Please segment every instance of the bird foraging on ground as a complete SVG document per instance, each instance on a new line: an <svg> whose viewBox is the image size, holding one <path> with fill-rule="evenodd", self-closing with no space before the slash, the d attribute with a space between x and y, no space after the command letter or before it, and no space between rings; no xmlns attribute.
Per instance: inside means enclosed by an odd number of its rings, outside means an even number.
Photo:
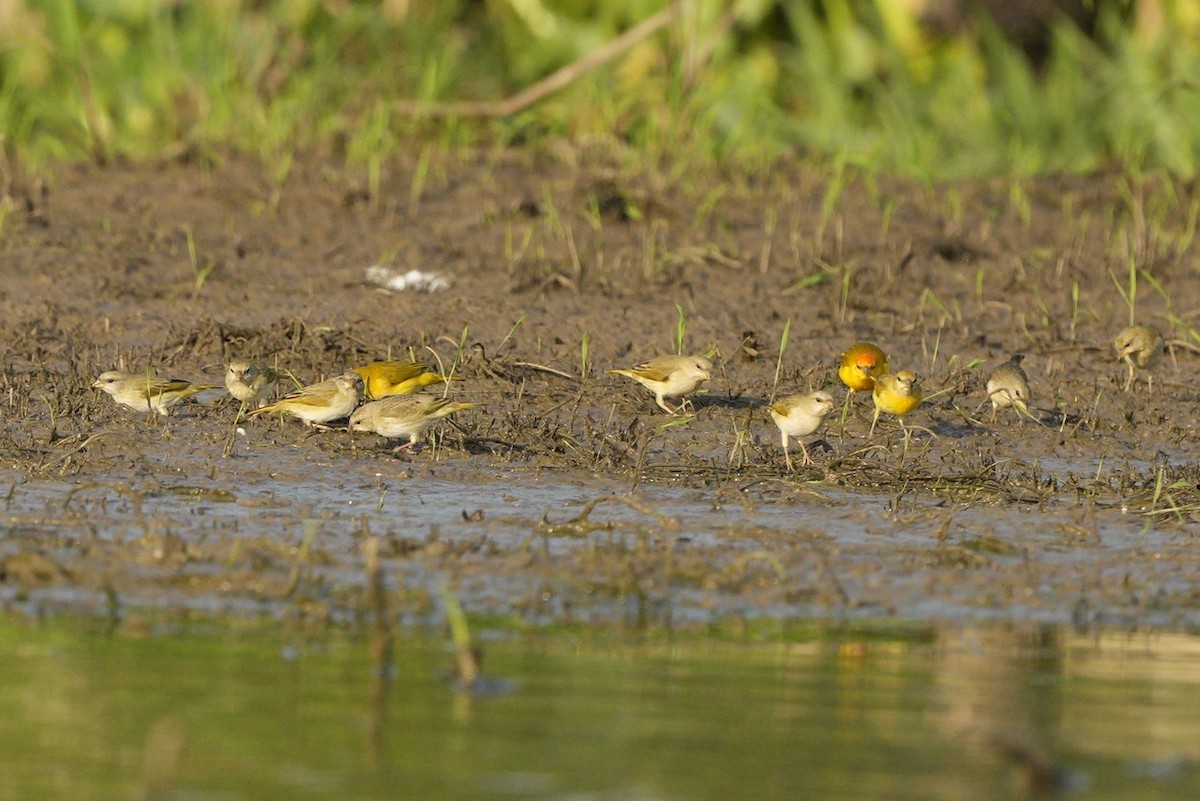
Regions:
<svg viewBox="0 0 1200 801"><path fill-rule="evenodd" d="M873 395L875 409L871 427L868 437L872 436L875 426L882 412L897 416L903 430L904 426L903 417L915 409L923 399L919 376L906 370L893 374L887 374L877 377L874 382Z"/></svg>
<svg viewBox="0 0 1200 801"><path fill-rule="evenodd" d="M264 406L279 381L279 374L271 367L240 359L228 363L224 380L225 386L232 397L246 405L259 407Z"/></svg>
<svg viewBox="0 0 1200 801"><path fill-rule="evenodd" d="M833 397L825 391L818 391L805 395L795 395L778 400L767 409L780 431L788 471L794 470L789 451L789 437L796 437L801 446L803 457L802 465L812 464L812 460L803 441L803 437L813 433L819 428L824 418L834 407Z"/></svg>
<svg viewBox="0 0 1200 801"><path fill-rule="evenodd" d="M1128 376L1124 390L1129 391L1134 380L1136 370L1146 371L1149 391L1153 391L1153 370L1161 359L1164 348L1164 339L1158 331L1148 326L1134 325L1122 330L1114 339L1114 345L1118 358L1126 362L1128 369Z"/></svg>
<svg viewBox="0 0 1200 801"><path fill-rule="evenodd" d="M657 405L669 414L675 415L687 405L685 398L700 388L703 383L711 378L712 364L708 359L697 355L685 356L660 356L637 365L630 369L614 369L607 372L630 377L654 393ZM679 407L675 410L664 401L668 397L678 397L682 399Z"/></svg>
<svg viewBox="0 0 1200 801"><path fill-rule="evenodd" d="M860 342L852 346L843 353L838 371L839 379L853 393L873 390L876 378L888 373L889 367L888 356L879 348L872 343Z"/></svg>
<svg viewBox="0 0 1200 801"><path fill-rule="evenodd" d="M986 385L986 390L992 406L992 423L995 422L997 410L1001 408L1012 407L1016 409L1019 415L1029 416L1028 405L1031 395L1027 376L1021 365L1024 354L1014 354L1009 360L999 365L989 374Z"/></svg>
<svg viewBox="0 0 1200 801"><path fill-rule="evenodd" d="M113 370L102 373L92 385L112 396L117 403L139 411L153 410L161 415L168 415L172 407L200 392L221 388L217 385L197 384L181 379L162 379L150 372L139 374L128 374L121 371Z"/></svg>
<svg viewBox="0 0 1200 801"><path fill-rule="evenodd" d="M251 411L247 416L251 416L275 412L286 413L299 419L310 426L323 424L348 417L359 404L363 386L361 377L353 372L300 388L274 403Z"/></svg>
<svg viewBox="0 0 1200 801"><path fill-rule="evenodd" d="M454 401L429 395L397 395L364 404L350 416L349 430L375 433L388 439L407 438L408 442L393 449L397 451L412 449L423 435L437 420L460 410L472 408L474 404Z"/></svg>
<svg viewBox="0 0 1200 801"><path fill-rule="evenodd" d="M361 377L364 383L365 396L369 401L391 396L409 394L427 386L444 383L450 379L433 370L425 363L413 361L406 362L386 361L378 361L353 369Z"/></svg>
<svg viewBox="0 0 1200 801"><path fill-rule="evenodd" d="M843 424L847 416L852 399L856 393L872 391L877 377L889 372L888 356L875 344L860 342L853 345L842 354L838 370L839 378L849 391L844 402L842 414Z"/></svg>

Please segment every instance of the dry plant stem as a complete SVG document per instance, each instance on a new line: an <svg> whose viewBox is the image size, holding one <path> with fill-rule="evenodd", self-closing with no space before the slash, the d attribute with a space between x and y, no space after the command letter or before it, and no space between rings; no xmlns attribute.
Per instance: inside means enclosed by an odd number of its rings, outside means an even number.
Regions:
<svg viewBox="0 0 1200 801"><path fill-rule="evenodd" d="M676 17L679 11L679 3L673 3L589 54L565 66L538 82L516 94L499 101L432 103L408 100L398 101L395 107L397 112L408 115L419 115L443 117L468 117L501 118L512 116L532 106L586 74L607 63L666 26Z"/></svg>

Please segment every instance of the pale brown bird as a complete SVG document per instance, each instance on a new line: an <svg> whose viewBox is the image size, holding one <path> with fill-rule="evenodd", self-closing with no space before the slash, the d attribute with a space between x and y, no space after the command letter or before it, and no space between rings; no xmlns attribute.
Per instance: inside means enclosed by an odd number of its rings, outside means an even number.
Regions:
<svg viewBox="0 0 1200 801"><path fill-rule="evenodd" d="M141 374L130 374L114 370L103 372L91 386L111 395L116 403L140 411L152 410L161 415L168 415L172 407L200 392L221 388L216 385L196 384L180 379L163 379L149 372Z"/></svg>
<svg viewBox="0 0 1200 801"><path fill-rule="evenodd" d="M803 457L802 466L813 463L802 438L813 433L819 428L825 417L834 407L833 397L825 391L817 391L806 395L795 395L778 400L767 408L780 431L788 471L794 470L789 451L789 437L796 437L801 446Z"/></svg>
<svg viewBox="0 0 1200 801"><path fill-rule="evenodd" d="M250 411L247 416L276 412L285 413L300 419L308 426L319 425L348 417L359 404L363 385L361 377L353 372L300 388L272 404Z"/></svg>
<svg viewBox="0 0 1200 801"><path fill-rule="evenodd" d="M375 433L388 439L407 438L407 443L397 447L395 451L412 449L423 434L439 419L455 412L474 407L472 403L454 402L447 399L426 394L416 395L396 395L364 404L350 416L349 430Z"/></svg>
<svg viewBox="0 0 1200 801"><path fill-rule="evenodd" d="M1146 371L1149 392L1153 390L1153 371L1161 359L1164 348L1164 339L1158 331L1148 326L1134 325L1122 330L1114 339L1114 345L1118 358L1125 361L1128 367L1128 376L1124 390L1129 391L1134 380L1136 370Z"/></svg>
<svg viewBox="0 0 1200 801"><path fill-rule="evenodd" d="M270 367L238 358L228 364L224 380L225 386L232 397L246 405L258 407L265 405L279 380L279 374Z"/></svg>
<svg viewBox="0 0 1200 801"><path fill-rule="evenodd" d="M712 364L708 359L697 355L685 356L660 356L637 365L630 369L614 369L607 372L629 377L646 387L654 393L657 405L669 414L674 415L683 410L685 402L681 401L679 408L674 410L663 400L668 397L678 397L683 398L699 389L703 383L711 378Z"/></svg>
<svg viewBox="0 0 1200 801"><path fill-rule="evenodd" d="M999 365L989 374L986 385L986 390L992 406L992 423L995 422L997 409L1011 407L1016 409L1019 417L1029 415L1027 404L1031 397L1027 376L1020 364L1024 357L1024 354L1014 354L1009 360Z"/></svg>

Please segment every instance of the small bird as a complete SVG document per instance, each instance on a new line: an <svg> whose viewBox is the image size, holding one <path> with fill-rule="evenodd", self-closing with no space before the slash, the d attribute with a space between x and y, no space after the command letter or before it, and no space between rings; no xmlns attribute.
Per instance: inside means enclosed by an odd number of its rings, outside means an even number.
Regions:
<svg viewBox="0 0 1200 801"><path fill-rule="evenodd" d="M694 392L707 380L711 379L712 365L708 359L697 355L685 356L660 356L637 365L630 369L614 369L607 372L632 378L655 394L657 405L669 414L675 415L685 407L686 401L682 399L678 409L673 409L664 401L666 397L684 397Z"/></svg>
<svg viewBox="0 0 1200 801"><path fill-rule="evenodd" d="M221 388L217 385L197 384L181 379L163 379L149 372L142 374L130 374L114 370L102 373L92 385L111 395L117 403L139 411L153 410L161 415L168 415L172 407L200 392Z"/></svg>
<svg viewBox="0 0 1200 801"><path fill-rule="evenodd" d="M825 391L817 391L806 395L795 395L778 400L768 408L771 416L781 432L782 444L788 471L794 470L789 451L789 437L796 437L800 444L804 457L802 465L812 464L812 460L803 441L803 437L813 433L819 428L824 418L834 407L833 397Z"/></svg>
<svg viewBox="0 0 1200 801"><path fill-rule="evenodd" d="M1151 371L1156 367L1162 356L1164 348L1164 340L1160 333L1151 327L1140 325L1133 325L1122 330L1114 339L1114 345L1118 358L1125 361L1128 366L1128 377L1124 390L1128 392L1135 378L1135 369L1146 370L1149 391L1153 391L1153 375Z"/></svg>
<svg viewBox="0 0 1200 801"><path fill-rule="evenodd" d="M225 386L232 397L244 404L258 406L264 406L279 380L279 374L270 367L245 360L239 359L228 363L224 381Z"/></svg>
<svg viewBox="0 0 1200 801"><path fill-rule="evenodd" d="M395 395L405 395L427 386L443 383L450 379L432 370L426 363L416 362L377 361L357 368L352 371L360 375L364 383L366 399L373 400Z"/></svg>
<svg viewBox="0 0 1200 801"><path fill-rule="evenodd" d="M903 417L915 409L921 403L922 395L919 376L907 371L902 371L897 373L878 376L874 382L873 396L875 410L868 438L872 435L880 414L884 412L898 416L902 430L904 428Z"/></svg>
<svg viewBox="0 0 1200 801"><path fill-rule="evenodd" d="M362 379L358 374L350 372L328 380L302 387L272 404L250 411L246 416L251 416L275 412L286 413L298 418L310 426L323 424L349 416L359 404L363 386Z"/></svg>
<svg viewBox="0 0 1200 801"><path fill-rule="evenodd" d="M876 378L889 372L888 356L879 348L871 343L861 342L852 346L842 354L841 361L838 371L839 379L853 392L871 391L874 387Z"/></svg>
<svg viewBox="0 0 1200 801"><path fill-rule="evenodd" d="M439 419L460 410L471 408L476 404L451 401L447 399L428 395L397 395L364 404L351 415L349 425L350 431L362 431L374 433L389 439L407 437L409 442L394 449L395 453L413 448L425 431Z"/></svg>
<svg viewBox="0 0 1200 801"><path fill-rule="evenodd" d="M992 405L992 422L994 424L998 408L1012 407L1018 410L1018 417L1029 414L1027 405L1031 396L1027 376L1020 364L1025 355L1017 353L1008 360L996 367L988 376L986 390Z"/></svg>

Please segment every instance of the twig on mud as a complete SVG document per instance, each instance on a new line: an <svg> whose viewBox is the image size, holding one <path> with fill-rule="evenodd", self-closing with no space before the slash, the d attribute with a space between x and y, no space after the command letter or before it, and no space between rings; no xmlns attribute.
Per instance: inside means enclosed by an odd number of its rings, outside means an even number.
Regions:
<svg viewBox="0 0 1200 801"><path fill-rule="evenodd" d="M90 436L81 443L74 449L62 455L53 461L38 467L37 470L41 471L48 470L85 449L90 443L99 438L108 435L118 433L113 431L106 431L104 432L99 432Z"/></svg>
<svg viewBox="0 0 1200 801"><path fill-rule="evenodd" d="M233 450L239 423L241 422L246 405L246 401L242 400L240 405L222 450L222 457L227 458L231 455Z"/></svg>
<svg viewBox="0 0 1200 801"><path fill-rule="evenodd" d="M133 506L135 517L142 517L141 499L151 490L139 492L117 482L90 482L74 487L68 491L62 502L62 509L68 509L74 497L78 492L98 488L108 489L120 495L128 496ZM155 489L162 489L160 485Z"/></svg>
<svg viewBox="0 0 1200 801"><path fill-rule="evenodd" d="M595 498L588 502L577 516L560 523L553 523L548 520L548 513L544 515L539 527L550 533L567 533L571 531L582 533L603 528L614 528L612 521L601 524L591 523L588 518L599 504L611 502L622 503L636 511L655 518L664 529L677 530L680 526L678 519L658 512L639 499L625 496L608 495Z"/></svg>
<svg viewBox="0 0 1200 801"><path fill-rule="evenodd" d="M523 367L551 374L568 380L574 382L579 381L574 375L546 366L535 363L523 361L513 361L512 365L518 367Z"/></svg>
<svg viewBox="0 0 1200 801"><path fill-rule="evenodd" d="M665 9L655 14L583 57L565 66L538 82L512 96L499 101L467 101L436 103L407 100L398 101L394 106L399 113L418 116L504 118L519 113L622 54L670 23L679 12L680 3L673 3Z"/></svg>

